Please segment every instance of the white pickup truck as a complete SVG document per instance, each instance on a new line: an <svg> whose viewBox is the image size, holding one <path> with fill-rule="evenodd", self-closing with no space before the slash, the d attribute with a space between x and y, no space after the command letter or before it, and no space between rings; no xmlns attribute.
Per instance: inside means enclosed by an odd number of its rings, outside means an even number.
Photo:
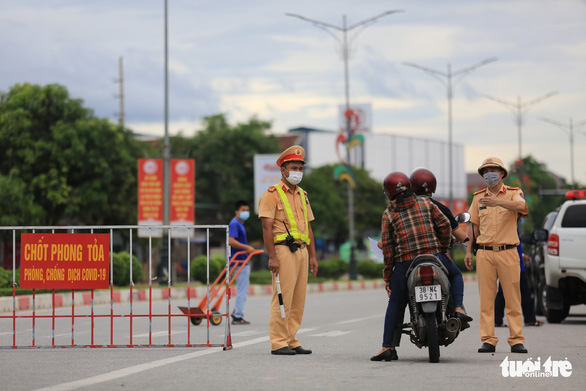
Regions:
<svg viewBox="0 0 586 391"><path fill-rule="evenodd" d="M542 295L543 302L545 315L549 323L559 323L566 318L572 305L586 304L586 190L571 190L566 195L566 201L555 211L548 215L550 229L538 229L533 232L534 244L543 243L543 272L545 279L545 290L537 293ZM553 224L550 222L553 217Z"/></svg>

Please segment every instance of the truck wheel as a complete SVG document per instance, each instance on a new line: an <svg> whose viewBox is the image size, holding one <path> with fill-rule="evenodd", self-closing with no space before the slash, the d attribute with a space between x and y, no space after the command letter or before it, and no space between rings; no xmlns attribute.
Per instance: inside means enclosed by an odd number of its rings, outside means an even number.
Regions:
<svg viewBox="0 0 586 391"><path fill-rule="evenodd" d="M540 279L537 285L535 293L536 300L536 304L535 309L536 315L541 315L545 316L547 314L546 297L546 284L544 279Z"/></svg>
<svg viewBox="0 0 586 391"><path fill-rule="evenodd" d="M555 324L560 323L566 318L569 313L569 306L564 304L564 308L560 310L556 310L550 309L547 312L546 318L548 322L548 323L552 323Z"/></svg>
<svg viewBox="0 0 586 391"><path fill-rule="evenodd" d="M429 356L429 362L434 363L438 363L440 354L439 351L438 328L435 313L425 313L426 321L426 325L427 341Z"/></svg>

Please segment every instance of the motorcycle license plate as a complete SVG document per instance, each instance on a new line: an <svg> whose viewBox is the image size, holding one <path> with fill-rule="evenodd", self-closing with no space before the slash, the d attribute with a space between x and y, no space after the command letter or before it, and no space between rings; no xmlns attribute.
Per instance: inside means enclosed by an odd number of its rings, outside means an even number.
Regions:
<svg viewBox="0 0 586 391"><path fill-rule="evenodd" d="M416 302L441 301L441 285L432 285L430 286L415 286L415 296Z"/></svg>

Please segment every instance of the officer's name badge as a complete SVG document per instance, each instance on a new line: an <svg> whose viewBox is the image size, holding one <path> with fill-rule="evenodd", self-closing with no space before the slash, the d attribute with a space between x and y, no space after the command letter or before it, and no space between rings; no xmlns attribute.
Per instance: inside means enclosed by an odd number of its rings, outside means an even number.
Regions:
<svg viewBox="0 0 586 391"><path fill-rule="evenodd" d="M487 208L487 206L483 206L479 207L479 210L482 210Z"/></svg>

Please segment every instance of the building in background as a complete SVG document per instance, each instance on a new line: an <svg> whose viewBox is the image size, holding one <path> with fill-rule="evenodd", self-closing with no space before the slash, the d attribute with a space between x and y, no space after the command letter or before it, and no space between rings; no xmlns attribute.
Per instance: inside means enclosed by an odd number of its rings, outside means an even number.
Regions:
<svg viewBox="0 0 586 391"><path fill-rule="evenodd" d="M402 135L369 133L364 135L364 157L357 147L351 154L351 159L354 165L359 166L364 160L364 169L368 171L372 178L382 182L387 174L394 171L401 171L409 175L414 169L422 167L430 169L436 176L438 184L434 198L448 205L449 197L449 147L447 142L438 140L411 137ZM338 132L301 127L292 129L286 134L280 137L282 141L281 149L297 143L305 148L308 168L319 167L324 165L340 163L339 156L346 153L342 149L342 145L337 144ZM453 186L454 214L462 212L467 210L467 179L465 169L465 149L462 144L454 143L453 148Z"/></svg>

